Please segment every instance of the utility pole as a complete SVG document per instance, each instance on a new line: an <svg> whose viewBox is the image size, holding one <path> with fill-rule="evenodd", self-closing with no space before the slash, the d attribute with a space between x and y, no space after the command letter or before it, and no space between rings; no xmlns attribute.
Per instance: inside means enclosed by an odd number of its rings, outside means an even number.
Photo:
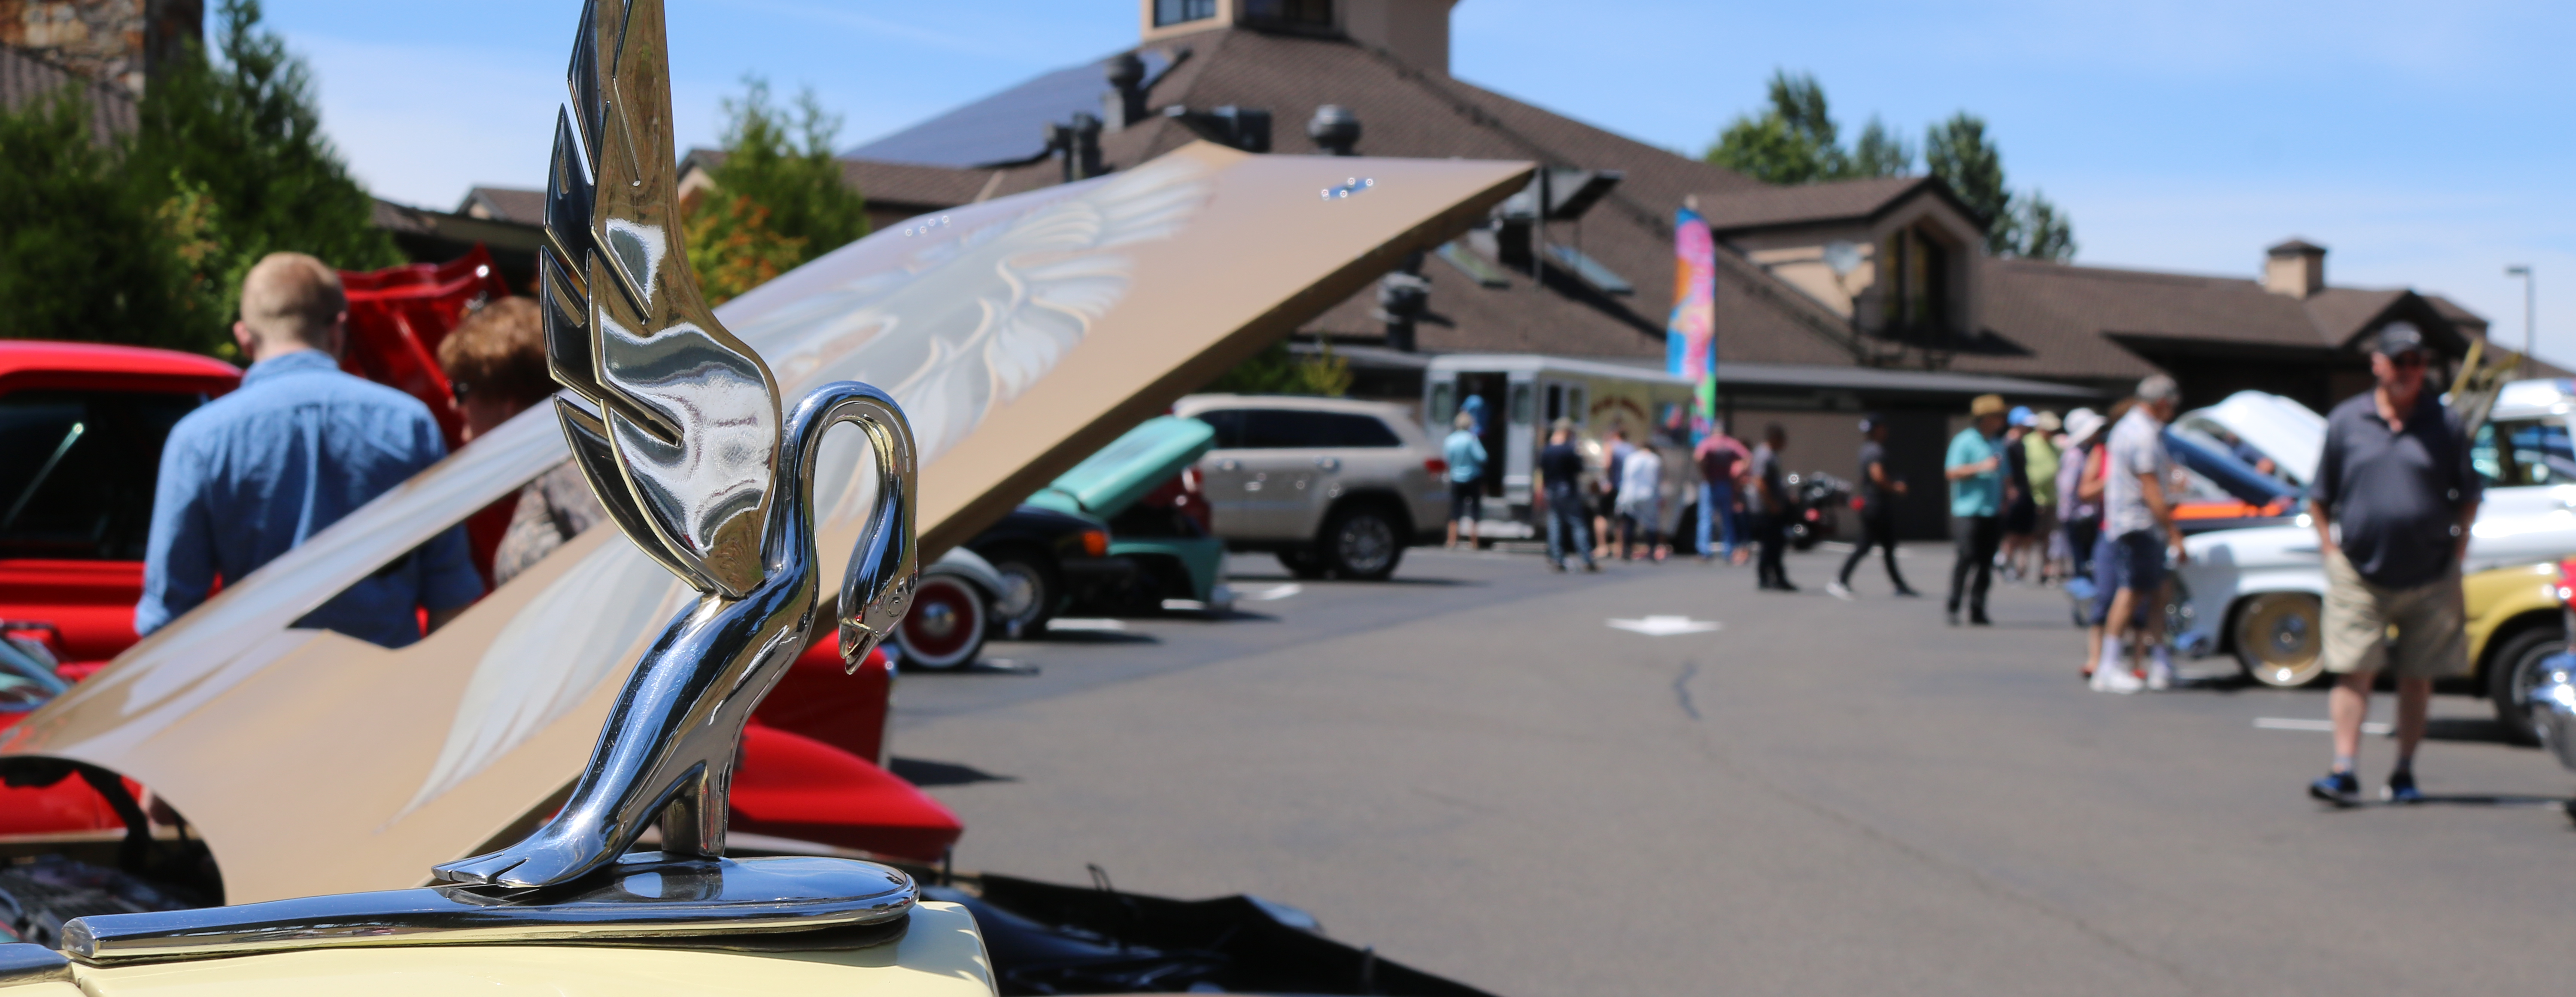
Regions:
<svg viewBox="0 0 2576 997"><path fill-rule="evenodd" d="M2520 373L2527 378L2533 373L2531 366L2531 356L2535 346L2536 295L2531 265L2509 265L2505 272L2508 277L2519 277L2525 283L2526 295L2526 332Z"/></svg>

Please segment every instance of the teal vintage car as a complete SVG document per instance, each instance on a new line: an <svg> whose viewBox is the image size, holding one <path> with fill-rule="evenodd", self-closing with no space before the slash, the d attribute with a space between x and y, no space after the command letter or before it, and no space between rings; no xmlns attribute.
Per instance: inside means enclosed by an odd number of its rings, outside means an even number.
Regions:
<svg viewBox="0 0 2576 997"><path fill-rule="evenodd" d="M1205 612L1223 612L1231 607L1232 594L1224 575L1224 543L1209 530L1208 508L1193 466L1214 444L1215 430L1201 420L1164 416L1146 421L1062 475L1027 500L1028 505L1098 520L1110 531L1106 555L1136 569L1126 586L1071 593L1074 603L1106 613L1159 609L1172 602L1192 603Z"/></svg>

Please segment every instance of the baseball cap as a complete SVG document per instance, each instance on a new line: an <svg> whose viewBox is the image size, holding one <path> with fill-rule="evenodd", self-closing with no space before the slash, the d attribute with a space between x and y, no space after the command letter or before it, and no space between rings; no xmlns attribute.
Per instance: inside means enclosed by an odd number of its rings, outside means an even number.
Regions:
<svg viewBox="0 0 2576 997"><path fill-rule="evenodd" d="M1888 425L1887 414L1880 412L1871 412L1864 415L1859 424L1860 431L1866 433L1881 425Z"/></svg>
<svg viewBox="0 0 2576 997"><path fill-rule="evenodd" d="M2029 426L2034 424L2035 416L2031 409L2026 406L2014 406L2008 414L2008 422L2015 426Z"/></svg>
<svg viewBox="0 0 2576 997"><path fill-rule="evenodd" d="M2409 352L2423 352L2425 345L2420 330L2413 324L2401 321L2390 323L2382 329L2374 344L2373 353L2393 357Z"/></svg>

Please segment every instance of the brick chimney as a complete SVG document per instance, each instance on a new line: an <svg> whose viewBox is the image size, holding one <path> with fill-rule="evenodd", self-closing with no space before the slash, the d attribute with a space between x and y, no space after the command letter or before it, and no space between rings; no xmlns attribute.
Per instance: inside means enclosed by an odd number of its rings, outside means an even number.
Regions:
<svg viewBox="0 0 2576 997"><path fill-rule="evenodd" d="M98 81L119 86L140 97L147 79L160 63L177 55L184 41L203 39L204 0L0 0L0 42L31 51Z"/></svg>
<svg viewBox="0 0 2576 997"><path fill-rule="evenodd" d="M2327 250L2322 247L2294 238L2268 248L2262 284L2267 291L2303 300L2322 290L2325 286L2323 261Z"/></svg>

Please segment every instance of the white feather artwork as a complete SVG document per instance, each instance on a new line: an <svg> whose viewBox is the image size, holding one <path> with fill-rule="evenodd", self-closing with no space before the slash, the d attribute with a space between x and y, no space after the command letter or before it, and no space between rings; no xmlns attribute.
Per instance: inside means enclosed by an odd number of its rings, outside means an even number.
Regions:
<svg viewBox="0 0 2576 997"><path fill-rule="evenodd" d="M1194 160L1171 158L1088 184L1079 190L925 247L902 269L860 275L729 327L766 359L789 397L831 380L861 380L884 385L910 416L924 467L1049 372L1129 290L1134 261L1118 247L1176 234L1192 220L1209 195L1205 168ZM599 548L518 613L480 659L433 766L395 820L434 802L572 711L610 680L687 592L631 545L614 543ZM867 445L854 433L827 437L816 462L814 507L819 528L863 516L876 499L861 466ZM557 622L564 619L588 620L575 641Z"/></svg>

